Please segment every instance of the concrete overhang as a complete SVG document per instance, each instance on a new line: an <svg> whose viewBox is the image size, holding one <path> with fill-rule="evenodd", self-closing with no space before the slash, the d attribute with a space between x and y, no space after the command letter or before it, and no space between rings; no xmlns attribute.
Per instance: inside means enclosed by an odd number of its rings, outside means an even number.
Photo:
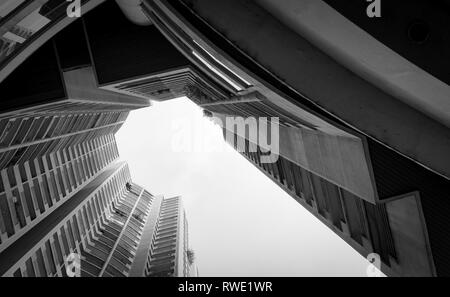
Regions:
<svg viewBox="0 0 450 297"><path fill-rule="evenodd" d="M267 10L281 22L316 46L348 69L394 97L413 107L450 128L450 86L427 72L383 44L324 2L315 0L304 0L300 1L292 0L275 1L271 0L254 0Z"/></svg>
<svg viewBox="0 0 450 297"><path fill-rule="evenodd" d="M344 18L320 1L259 1L245 1L195 0L183 1L187 4L150 1L165 6L170 12L172 20L193 38L229 67L253 83L258 76L269 77L279 92L291 92L290 101L297 105L312 105L324 120L340 124L375 140L442 176L450 179L450 130L448 125L448 103L443 99L448 92L448 86L379 44L359 31L360 38L368 39L375 46L367 57L361 52L357 58L350 56L357 51L357 47L351 52L344 52L345 42L337 40L336 44L330 43L336 38L326 37L329 32L323 32L311 25L323 21L324 25L333 26L320 14L311 12L305 19L311 18L310 28L295 22L303 9L314 12L317 7L324 8L341 22L346 23ZM352 30L358 33L358 28L350 23L346 25ZM279 11L272 9L269 5L280 6ZM423 100L421 96L428 96L429 100ZM423 87L418 95L413 93ZM355 39L351 44L361 42ZM294 9L290 4L299 6ZM418 86L414 83L421 80Z"/></svg>

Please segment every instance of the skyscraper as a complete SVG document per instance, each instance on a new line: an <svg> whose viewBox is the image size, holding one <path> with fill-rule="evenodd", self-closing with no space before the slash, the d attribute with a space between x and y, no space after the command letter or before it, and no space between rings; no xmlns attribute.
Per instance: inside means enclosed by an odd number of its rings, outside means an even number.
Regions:
<svg viewBox="0 0 450 297"><path fill-rule="evenodd" d="M95 78L88 63L84 65L84 60L65 55L61 45L67 46L66 42L56 37L37 51L0 84L2 96L0 115L0 162L1 230L0 251L4 250L24 234L33 228L97 177L108 166L119 158L114 135L123 124L130 110L149 106L149 100L122 95L100 90L96 87ZM82 34L79 25L75 24L71 32ZM83 51L77 51L75 55L83 56ZM67 60L73 63L68 66Z"/></svg>
<svg viewBox="0 0 450 297"><path fill-rule="evenodd" d="M155 196L152 204L150 216L149 216L136 258L129 276L168 277L178 277L197 276L193 250L189 247L188 232L188 225L181 197L175 197L165 198L162 196Z"/></svg>
<svg viewBox="0 0 450 297"><path fill-rule="evenodd" d="M78 192L62 203L54 210L15 240L10 239L9 245L0 252L0 272L2 276L69 276L94 277L155 276L188 276L192 262L188 262L187 225L179 197L165 199L161 196L155 196L132 182L127 164L117 160L102 170L100 174L81 187ZM99 154L87 159L100 162L106 157Z"/></svg>
<svg viewBox="0 0 450 297"><path fill-rule="evenodd" d="M17 66L0 84L1 99L0 108L0 276L71 276L79 269L79 276L129 276L149 276L143 268L153 264L152 253L166 248L165 241L159 243L153 252L154 233L164 226L164 220L158 221L160 204L167 205L162 197L154 196L131 181L129 170L125 162L119 161L119 155L114 135L121 127L131 110L149 106L151 102L146 98L113 92L99 88L98 76L94 66L84 22L76 21L51 39L27 58L25 62ZM166 276L183 276L190 272L187 260L187 238L182 232L176 239L177 249L169 252L173 258L163 259L168 266ZM68 4L58 1L50 1L41 7L33 7L39 11L33 18L57 18ZM170 231L177 233L173 225L180 221L179 230L185 230L184 212L170 218ZM27 50L17 45L9 48L8 56L2 56L1 65L7 69L9 58L14 59L13 51ZM26 13L7 6L11 13ZM6 37L19 32L12 27ZM24 10L31 9L28 3L23 3ZM73 271L69 269L71 264L78 265ZM164 235L164 229L158 233ZM174 210L170 207L164 211Z"/></svg>
<svg viewBox="0 0 450 297"><path fill-rule="evenodd" d="M150 258L146 271L146 276L191 276L190 270L193 256L188 244L188 227L185 213L181 201L181 197L165 198L161 204L159 216L157 222L156 232L154 234L149 256Z"/></svg>

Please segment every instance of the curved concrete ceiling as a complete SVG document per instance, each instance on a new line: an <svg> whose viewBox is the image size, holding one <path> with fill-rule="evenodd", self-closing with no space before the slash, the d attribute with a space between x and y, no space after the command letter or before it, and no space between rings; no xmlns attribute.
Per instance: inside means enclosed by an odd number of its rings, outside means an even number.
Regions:
<svg viewBox="0 0 450 297"><path fill-rule="evenodd" d="M261 6L294 31L316 46L344 66L386 92L450 128L450 86L426 72L401 56L380 42L351 22L323 1L319 0L285 0L281 1L269 0L254 0Z"/></svg>

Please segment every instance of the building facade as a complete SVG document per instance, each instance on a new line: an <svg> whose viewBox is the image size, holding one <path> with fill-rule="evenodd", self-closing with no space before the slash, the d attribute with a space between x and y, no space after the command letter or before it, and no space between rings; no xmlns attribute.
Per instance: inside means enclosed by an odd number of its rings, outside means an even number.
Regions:
<svg viewBox="0 0 450 297"><path fill-rule="evenodd" d="M144 237L140 244L139 251L131 269L130 276L163 277L187 277L198 276L193 251L189 246L188 233L188 225L181 197L164 198L163 196L156 196L153 203L149 220L147 221L144 233Z"/></svg>
<svg viewBox="0 0 450 297"><path fill-rule="evenodd" d="M11 238L9 244L0 252L0 273L4 276L29 277L93 277L160 276L189 276L189 264L187 260L187 238L182 237L188 231L184 227L186 223L184 217L177 218L184 213L173 213L173 209L182 211L179 197L168 199L154 195L132 182L127 164L116 159L114 163L108 165L95 177L91 179L69 198L58 205L55 200L56 209L47 213L43 219L17 238ZM174 247L167 242L168 233L175 236ZM105 158L99 154L90 159L100 162ZM155 267L160 269L163 262L167 269L155 271ZM166 252L170 257L160 257L162 252ZM167 226L168 218L171 224Z"/></svg>
<svg viewBox="0 0 450 297"><path fill-rule="evenodd" d="M150 224L158 221L160 206L165 200L132 183L127 165L120 160L114 135L124 123L130 111L151 105L147 98L100 89L96 70L84 20L80 20L61 26L49 39L43 35L64 23L67 1L59 1L14 3L10 1L0 7L1 32L5 33L1 39L0 67L2 72L0 113L0 276L149 276L142 268L153 262L149 254L158 225ZM186 245L173 251L173 257L168 263L174 263L172 276L185 276L189 268L179 259L186 259ZM102 1L82 1L82 9L87 11ZM38 42L41 37L45 42L31 53L25 45ZM22 53L26 56L25 61L10 68ZM22 15L24 21L14 24ZM181 235L179 242L186 243ZM184 223L179 226L184 230Z"/></svg>
<svg viewBox="0 0 450 297"><path fill-rule="evenodd" d="M160 212L149 255L149 261L145 273L146 276L191 276L190 268L193 263L191 256L192 250L189 249L188 236L188 227L185 212L182 204L181 197L168 198L163 200L161 205Z"/></svg>

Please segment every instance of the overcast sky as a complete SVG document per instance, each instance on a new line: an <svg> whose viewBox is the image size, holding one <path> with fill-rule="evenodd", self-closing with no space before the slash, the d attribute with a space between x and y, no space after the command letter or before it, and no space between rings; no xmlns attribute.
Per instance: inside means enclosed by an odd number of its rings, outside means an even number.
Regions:
<svg viewBox="0 0 450 297"><path fill-rule="evenodd" d="M152 107L132 112L116 137L121 157L128 162L133 180L153 194L162 194L167 197L181 195L186 209L189 226L190 245L195 251L200 276L366 276L367 261L237 152L229 148L224 142L220 128L202 116L202 110L185 97L161 103L155 103Z"/></svg>

